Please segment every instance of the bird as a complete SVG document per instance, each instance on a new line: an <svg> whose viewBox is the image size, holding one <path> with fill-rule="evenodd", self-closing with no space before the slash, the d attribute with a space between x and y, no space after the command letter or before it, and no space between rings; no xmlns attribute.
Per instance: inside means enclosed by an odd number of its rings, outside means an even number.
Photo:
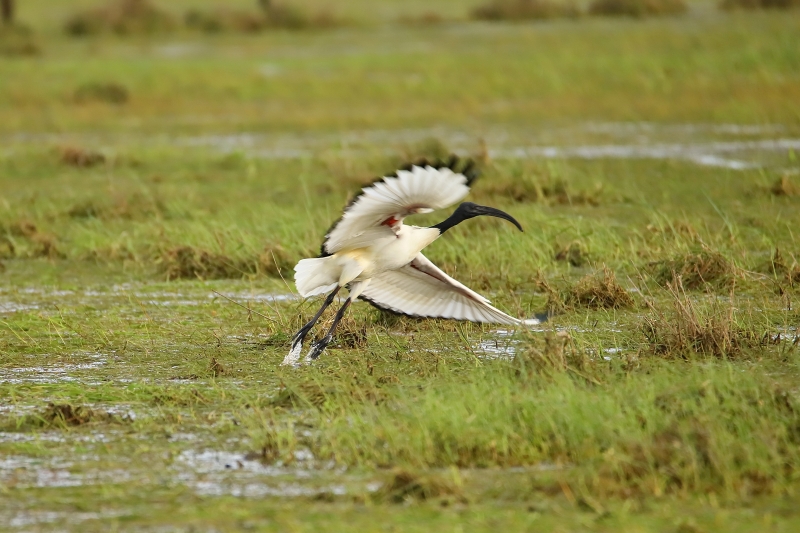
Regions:
<svg viewBox="0 0 800 533"><path fill-rule="evenodd" d="M464 320L475 322L518 325L521 321L493 307L487 299L451 277L424 256L422 250L455 226L473 217L490 216L507 220L523 232L522 226L509 214L498 209L469 202L460 203L448 218L430 228L403 224L406 217L449 207L465 198L478 174L474 161L451 156L448 160L436 162L421 160L406 166L364 187L345 208L342 215L326 233L319 257L300 260L294 268L294 279L298 293L305 298L323 294L327 296L318 312L293 336L290 350L282 364L297 366L306 337L343 287L349 291L326 334L312 345L304 361L310 363L319 357L331 341L335 330L353 301L359 298L380 309L407 316Z"/></svg>

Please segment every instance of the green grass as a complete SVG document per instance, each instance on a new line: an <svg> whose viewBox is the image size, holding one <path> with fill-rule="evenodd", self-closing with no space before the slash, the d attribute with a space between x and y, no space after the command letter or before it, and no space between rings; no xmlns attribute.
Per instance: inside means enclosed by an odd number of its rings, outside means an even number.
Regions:
<svg viewBox="0 0 800 533"><path fill-rule="evenodd" d="M468 20L478 2L344 3L336 11L348 24L324 31L203 34L183 28L155 35L72 38L62 32L66 17L96 2L20 2L19 19L29 27L39 55L8 55L0 65L0 530L125 530L428 531L437 528L477 531L796 531L800 452L799 343L800 178L794 150L712 149L710 144L795 139L800 130L797 19L779 13L727 14L697 2L681 20L582 20L504 24ZM320 303L292 299L292 264L316 253L324 232L359 186L413 158L453 151L480 159L483 173L468 199L510 212L526 233L494 220L470 220L432 245L425 255L517 317L556 312L539 327L511 332L474 324L398 318L357 303L332 346L313 367L281 368L292 335ZM682 146L676 157L517 157L519 149L630 146ZM741 170L703 164L684 155L695 147L755 165ZM187 8L213 9L213 2L175 2L166 8L179 17ZM413 24L428 12L442 15L437 24ZM443 216L438 212L413 222L429 225Z"/></svg>

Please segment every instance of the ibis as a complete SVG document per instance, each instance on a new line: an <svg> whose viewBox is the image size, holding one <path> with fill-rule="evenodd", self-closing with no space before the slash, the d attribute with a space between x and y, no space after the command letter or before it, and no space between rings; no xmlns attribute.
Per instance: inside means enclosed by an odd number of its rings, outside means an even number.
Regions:
<svg viewBox="0 0 800 533"><path fill-rule="evenodd" d="M365 187L346 207L341 217L326 234L319 257L300 260L294 268L296 289L302 297L328 294L321 308L293 337L290 352L283 361L284 365L298 365L305 338L343 287L348 288L348 294L325 335L313 343L306 357L307 362L317 359L331 341L337 327L354 299L363 299L378 308L408 316L452 319L476 322L515 325L521 321L492 306L488 300L445 273L423 255L422 250L459 223L478 216L490 216L508 220L522 232L522 227L511 215L498 209L469 202L461 203L448 218L430 228L403 224L406 217L448 207L465 198L478 174L472 160L460 160L454 156L445 162L431 163L424 161L408 166Z"/></svg>

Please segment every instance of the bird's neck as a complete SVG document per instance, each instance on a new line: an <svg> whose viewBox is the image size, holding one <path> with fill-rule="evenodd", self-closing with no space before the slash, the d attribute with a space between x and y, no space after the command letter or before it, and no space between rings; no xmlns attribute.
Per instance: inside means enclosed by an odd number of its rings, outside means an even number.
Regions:
<svg viewBox="0 0 800 533"><path fill-rule="evenodd" d="M443 221L430 227L440 230L438 231L442 234L451 228L462 222L468 218L464 216L464 213L457 209L452 215Z"/></svg>

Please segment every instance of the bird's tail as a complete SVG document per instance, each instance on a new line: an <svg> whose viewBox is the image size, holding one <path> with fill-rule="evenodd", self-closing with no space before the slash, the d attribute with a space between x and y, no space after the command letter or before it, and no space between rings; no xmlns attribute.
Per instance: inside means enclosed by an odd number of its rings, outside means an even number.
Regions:
<svg viewBox="0 0 800 533"><path fill-rule="evenodd" d="M297 289L301 296L308 297L328 292L334 289L337 284L339 279L338 272L329 264L333 257L321 257L317 258L302 259L294 268L295 274L294 278Z"/></svg>

